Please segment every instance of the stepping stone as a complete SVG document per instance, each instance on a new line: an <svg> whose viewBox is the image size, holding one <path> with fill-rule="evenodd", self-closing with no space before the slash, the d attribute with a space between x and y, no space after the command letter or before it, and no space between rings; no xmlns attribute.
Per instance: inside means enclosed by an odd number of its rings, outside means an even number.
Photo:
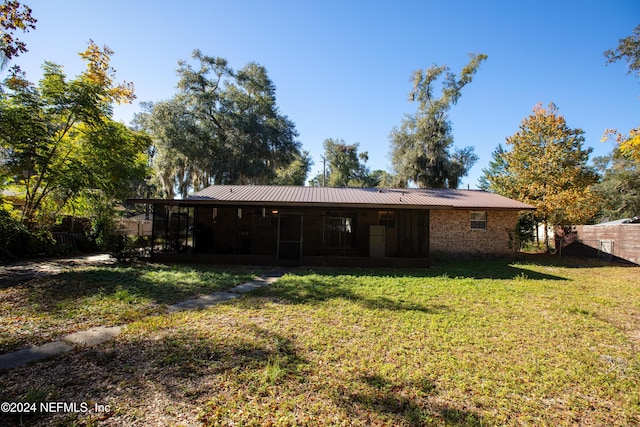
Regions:
<svg viewBox="0 0 640 427"><path fill-rule="evenodd" d="M260 288L270 285L274 283L287 272L283 270L275 270L266 274L261 277L256 279L234 287L229 290L229 292L238 293L247 293Z"/></svg>
<svg viewBox="0 0 640 427"><path fill-rule="evenodd" d="M270 284L267 280L258 279L239 285L229 289L229 292L238 293L247 293L252 291L269 285ZM272 280L271 283L274 281L276 280Z"/></svg>
<svg viewBox="0 0 640 427"><path fill-rule="evenodd" d="M39 346L36 346L10 353L0 356L0 370L5 369L9 369L21 366L30 362L44 359L67 353L73 349L74 347L62 341L56 341Z"/></svg>
<svg viewBox="0 0 640 427"><path fill-rule="evenodd" d="M194 309L205 309L220 303L226 301L239 297L239 294L227 292L214 292L214 293L197 298L183 301L168 307L169 312Z"/></svg>
<svg viewBox="0 0 640 427"><path fill-rule="evenodd" d="M118 335L121 331L121 326L115 326L113 327L98 327L87 330L74 333L67 335L62 338L65 342L76 345L92 346L100 344Z"/></svg>

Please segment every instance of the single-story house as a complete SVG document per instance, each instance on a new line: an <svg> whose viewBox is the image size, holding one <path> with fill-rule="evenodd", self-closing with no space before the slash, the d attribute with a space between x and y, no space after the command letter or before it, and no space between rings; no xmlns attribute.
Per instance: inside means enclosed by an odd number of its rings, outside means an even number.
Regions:
<svg viewBox="0 0 640 427"><path fill-rule="evenodd" d="M514 255L517 251L512 235L520 211L535 209L526 204L495 194L477 190L345 188L253 185L213 185L185 199L130 199L129 203L144 203L153 205L152 243L154 256L186 261L261 264L407 266L427 266L430 256L478 256L501 257Z"/></svg>

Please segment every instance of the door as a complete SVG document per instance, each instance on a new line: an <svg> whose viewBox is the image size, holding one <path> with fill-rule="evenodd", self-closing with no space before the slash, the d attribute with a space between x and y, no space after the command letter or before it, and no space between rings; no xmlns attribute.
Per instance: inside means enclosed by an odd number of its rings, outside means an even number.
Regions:
<svg viewBox="0 0 640 427"><path fill-rule="evenodd" d="M289 265L299 265L301 257L302 249L303 221L303 217L302 213L296 213L280 212L278 218L278 260L280 264Z"/></svg>
<svg viewBox="0 0 640 427"><path fill-rule="evenodd" d="M383 225L370 225L369 232L369 257L385 257L386 239L386 227Z"/></svg>

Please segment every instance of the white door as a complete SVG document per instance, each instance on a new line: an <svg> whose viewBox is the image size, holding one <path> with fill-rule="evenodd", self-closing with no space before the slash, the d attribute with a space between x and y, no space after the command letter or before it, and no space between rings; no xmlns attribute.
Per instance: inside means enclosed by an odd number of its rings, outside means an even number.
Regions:
<svg viewBox="0 0 640 427"><path fill-rule="evenodd" d="M370 225L369 241L370 245L369 256L372 257L385 257L386 235L386 227L383 225Z"/></svg>

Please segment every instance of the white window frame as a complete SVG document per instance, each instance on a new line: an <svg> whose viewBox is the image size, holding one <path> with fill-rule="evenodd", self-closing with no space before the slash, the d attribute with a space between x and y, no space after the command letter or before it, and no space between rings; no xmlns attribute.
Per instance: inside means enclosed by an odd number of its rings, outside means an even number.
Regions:
<svg viewBox="0 0 640 427"><path fill-rule="evenodd" d="M470 215L470 229L478 231L487 231L487 222L488 218L487 211L472 211Z"/></svg>

